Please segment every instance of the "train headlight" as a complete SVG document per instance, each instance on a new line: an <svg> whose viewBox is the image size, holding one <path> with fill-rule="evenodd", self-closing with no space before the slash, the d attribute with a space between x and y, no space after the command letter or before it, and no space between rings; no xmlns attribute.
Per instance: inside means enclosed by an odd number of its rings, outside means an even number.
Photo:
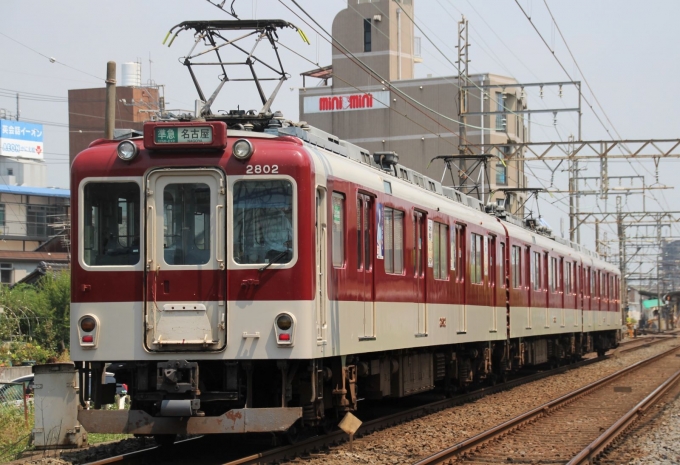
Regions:
<svg viewBox="0 0 680 465"><path fill-rule="evenodd" d="M292 314L283 312L277 315L274 321L274 326L277 346L288 347L293 346L294 340L296 323L295 318Z"/></svg>
<svg viewBox="0 0 680 465"><path fill-rule="evenodd" d="M126 140L119 143L117 149L117 154L119 158L125 161L129 161L133 159L137 156L138 152L138 148L136 144L130 140Z"/></svg>
<svg viewBox="0 0 680 465"><path fill-rule="evenodd" d="M91 316L84 316L80 321L80 326L83 331L88 332L92 332L96 327L96 320Z"/></svg>
<svg viewBox="0 0 680 465"><path fill-rule="evenodd" d="M276 321L277 327L281 330L288 330L291 328L292 324L292 318L287 314L282 314L277 317Z"/></svg>
<svg viewBox="0 0 680 465"><path fill-rule="evenodd" d="M253 151L252 145L249 140L244 139L240 139L234 143L232 150L234 156L240 160L244 160L248 158L252 155Z"/></svg>
<svg viewBox="0 0 680 465"><path fill-rule="evenodd" d="M99 319L94 315L83 315L78 321L77 328L80 347L86 349L92 349L97 348L100 329Z"/></svg>

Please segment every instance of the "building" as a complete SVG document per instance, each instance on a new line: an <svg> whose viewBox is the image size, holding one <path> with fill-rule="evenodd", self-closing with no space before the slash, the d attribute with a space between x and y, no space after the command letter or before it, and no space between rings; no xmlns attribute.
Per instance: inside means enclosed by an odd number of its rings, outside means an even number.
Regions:
<svg viewBox="0 0 680 465"><path fill-rule="evenodd" d="M481 198L480 193L471 191L469 186L476 183L484 186L485 202L490 191L509 187L527 187L522 162L503 161L505 149L488 160L486 170L481 174L474 160L458 160L452 167L451 173L446 173L444 161L431 161L434 156L459 154L458 119L458 76L415 78L414 68L420 60L420 39L414 36L413 16L414 12L413 0L348 0L348 7L337 14L332 27L334 42L332 65L302 73L304 86L299 92L300 120L373 152L394 150L399 156L399 163L437 180L443 179L444 185L460 187L464 182L468 187L465 191ZM480 86L469 89L467 112L504 112L500 114L467 116L467 144L485 145L528 140L528 133L524 118L512 111L526 108L526 102L518 82L512 77L489 74L469 75L471 85ZM392 90L357 64L350 55L340 51L343 46L397 89ZM507 210L521 214L520 206L527 197L522 191L509 194ZM502 201L505 194L498 192L492 198ZM451 30L456 31L457 24L451 24ZM448 36L457 37L455 32Z"/></svg>
<svg viewBox="0 0 680 465"><path fill-rule="evenodd" d="M10 286L34 271L44 262L57 265L68 265L70 235L69 226L70 190L20 186L0 185L0 283Z"/></svg>
<svg viewBox="0 0 680 465"><path fill-rule="evenodd" d="M164 107L163 99L159 91L162 86L151 84L141 86L141 63L124 63L121 70L122 77L120 85L116 87L116 111L115 128L127 130L131 129L141 131L143 127L143 123L152 119L152 115ZM104 125L106 93L106 87L83 89L69 89L68 94L69 120L69 158L71 162L76 155L89 146L92 141L104 137Z"/></svg>

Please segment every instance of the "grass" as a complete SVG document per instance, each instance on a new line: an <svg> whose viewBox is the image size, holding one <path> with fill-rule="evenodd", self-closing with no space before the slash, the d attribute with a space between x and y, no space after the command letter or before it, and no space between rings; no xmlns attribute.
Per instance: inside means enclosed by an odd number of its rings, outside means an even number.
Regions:
<svg viewBox="0 0 680 465"><path fill-rule="evenodd" d="M118 441L135 437L131 434L120 434L98 433L88 433L88 444L92 445L107 442Z"/></svg>
<svg viewBox="0 0 680 465"><path fill-rule="evenodd" d="M0 407L0 462L6 462L18 458L20 454L33 447L30 440L32 427L34 420L33 404L29 404L28 421L27 425L24 418L23 407L16 406Z"/></svg>

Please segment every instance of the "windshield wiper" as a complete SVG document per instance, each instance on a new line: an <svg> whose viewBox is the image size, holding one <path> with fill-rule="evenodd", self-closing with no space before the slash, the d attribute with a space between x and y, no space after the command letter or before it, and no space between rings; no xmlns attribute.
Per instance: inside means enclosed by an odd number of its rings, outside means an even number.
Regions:
<svg viewBox="0 0 680 465"><path fill-rule="evenodd" d="M281 258L288 254L289 250L284 250L286 251L281 252L268 263L264 266L258 269L258 272L262 272L268 268L273 264L279 260Z"/></svg>

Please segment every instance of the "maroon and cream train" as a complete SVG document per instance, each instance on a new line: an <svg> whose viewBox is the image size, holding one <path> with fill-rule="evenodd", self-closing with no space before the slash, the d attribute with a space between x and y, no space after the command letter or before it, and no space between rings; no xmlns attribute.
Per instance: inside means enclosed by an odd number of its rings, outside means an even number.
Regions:
<svg viewBox="0 0 680 465"><path fill-rule="evenodd" d="M237 130L216 118L203 121L146 124L143 137L123 141L97 140L72 163L73 252L71 355L84 378L100 379L105 366L130 387L131 408L128 412L98 409L110 401L115 386L92 382L91 392L82 391L79 418L87 431L156 434L285 431L292 425L319 425L357 408L360 398L400 397L436 388L450 391L486 379L500 378L526 364L557 363L591 351L603 352L616 345L621 325L618 269L586 251L496 212L489 214L478 201L399 165L391 153L374 155L319 130L272 119L264 132Z"/></svg>

